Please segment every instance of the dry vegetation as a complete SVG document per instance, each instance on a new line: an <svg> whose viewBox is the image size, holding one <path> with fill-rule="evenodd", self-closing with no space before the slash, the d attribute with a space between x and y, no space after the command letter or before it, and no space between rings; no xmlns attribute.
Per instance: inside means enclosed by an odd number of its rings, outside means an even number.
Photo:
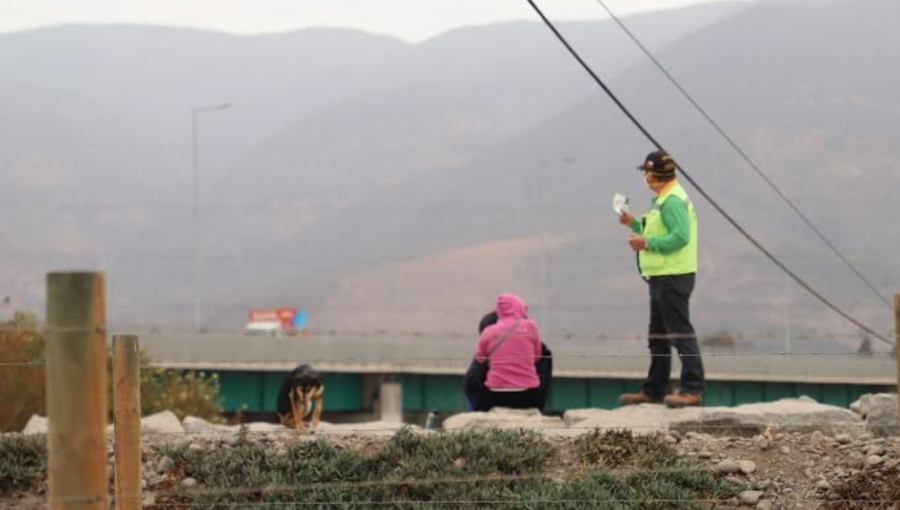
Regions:
<svg viewBox="0 0 900 510"><path fill-rule="evenodd" d="M34 314L18 312L9 322L0 323L0 403L0 432L12 432L21 431L31 416L35 414L45 416L45 399L46 377L44 365L44 355L47 335ZM189 414L213 422L222 422L223 408L220 401L217 375L200 372L156 369L148 367L144 357L141 372L141 409L143 416L167 410L173 411L181 420ZM111 358L110 354L108 385L110 400L112 395Z"/></svg>

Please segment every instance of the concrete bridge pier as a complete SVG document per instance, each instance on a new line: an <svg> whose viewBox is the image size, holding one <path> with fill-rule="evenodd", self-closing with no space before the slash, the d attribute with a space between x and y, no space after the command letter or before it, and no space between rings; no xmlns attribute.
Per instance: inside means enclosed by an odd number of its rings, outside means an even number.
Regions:
<svg viewBox="0 0 900 510"><path fill-rule="evenodd" d="M402 385L398 382L393 382L385 381L380 384L378 407L380 421L391 423L403 423L403 408Z"/></svg>

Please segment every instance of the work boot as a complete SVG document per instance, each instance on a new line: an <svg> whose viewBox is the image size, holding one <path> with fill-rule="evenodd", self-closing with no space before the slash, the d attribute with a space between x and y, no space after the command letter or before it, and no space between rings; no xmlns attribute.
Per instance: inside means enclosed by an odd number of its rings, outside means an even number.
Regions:
<svg viewBox="0 0 900 510"><path fill-rule="evenodd" d="M664 401L665 405L670 408L678 408L692 406L700 406L703 402L702 394L698 393L678 393L665 396Z"/></svg>
<svg viewBox="0 0 900 510"><path fill-rule="evenodd" d="M654 398L648 394L642 391L637 393L627 393L620 395L619 400L620 404L624 406L648 403L658 404L663 402L658 398Z"/></svg>

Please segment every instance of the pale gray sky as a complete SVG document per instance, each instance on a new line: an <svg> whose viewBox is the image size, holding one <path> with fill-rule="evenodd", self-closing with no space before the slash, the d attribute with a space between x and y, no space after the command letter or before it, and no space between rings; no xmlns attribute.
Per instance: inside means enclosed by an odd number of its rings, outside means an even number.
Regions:
<svg viewBox="0 0 900 510"><path fill-rule="evenodd" d="M0 31L16 31L40 27L74 23L130 23L164 25L210 29L243 34L276 32L321 25L357 28L373 32L392 34L411 41L417 41L458 26L490 23L507 20L536 18L525 0L0 0ZM602 18L604 13L595 0L542 0L539 4L549 16L559 20L590 19ZM677 7L720 0L608 0L608 5L619 14L629 14L642 11Z"/></svg>

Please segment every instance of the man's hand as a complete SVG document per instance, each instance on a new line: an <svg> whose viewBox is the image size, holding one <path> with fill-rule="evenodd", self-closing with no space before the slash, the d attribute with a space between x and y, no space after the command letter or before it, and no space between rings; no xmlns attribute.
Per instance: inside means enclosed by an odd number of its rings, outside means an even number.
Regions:
<svg viewBox="0 0 900 510"><path fill-rule="evenodd" d="M640 235L634 234L629 235L629 243L632 249L636 252L646 249L648 245L648 241L646 237Z"/></svg>
<svg viewBox="0 0 900 510"><path fill-rule="evenodd" d="M620 215L619 221L623 225L627 227L631 227L632 223L634 222L634 218L632 214L628 211L623 209Z"/></svg>

